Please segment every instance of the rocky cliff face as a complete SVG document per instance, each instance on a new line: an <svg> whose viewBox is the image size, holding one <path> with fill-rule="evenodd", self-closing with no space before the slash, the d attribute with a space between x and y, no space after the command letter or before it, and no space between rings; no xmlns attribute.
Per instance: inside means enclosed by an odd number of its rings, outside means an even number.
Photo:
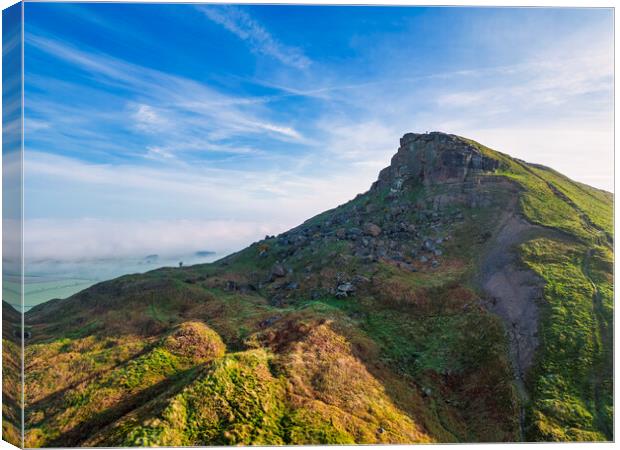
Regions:
<svg viewBox="0 0 620 450"><path fill-rule="evenodd" d="M499 165L498 161L484 156L478 149L464 140L454 135L436 132L422 134L407 133L400 140L400 146L397 152L392 158L390 166L380 172L378 181L373 185L373 189L380 189L388 186L395 192L399 191L407 184L411 185L422 184L426 186L441 183L455 183L467 181L472 175L495 171Z"/></svg>

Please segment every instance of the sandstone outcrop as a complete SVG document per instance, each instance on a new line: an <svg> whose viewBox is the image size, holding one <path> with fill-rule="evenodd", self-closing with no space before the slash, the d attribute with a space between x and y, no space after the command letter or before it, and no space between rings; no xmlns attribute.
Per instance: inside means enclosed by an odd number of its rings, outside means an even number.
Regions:
<svg viewBox="0 0 620 450"><path fill-rule="evenodd" d="M458 136L437 132L423 134L407 133L400 140L400 146L397 152L392 158L390 166L381 171L378 179L373 185L373 189L380 189L388 186L395 192L402 190L405 185L416 185L421 183L426 186L439 183L461 183L466 181L473 175L495 171L499 165L498 161L483 155L477 148Z"/></svg>

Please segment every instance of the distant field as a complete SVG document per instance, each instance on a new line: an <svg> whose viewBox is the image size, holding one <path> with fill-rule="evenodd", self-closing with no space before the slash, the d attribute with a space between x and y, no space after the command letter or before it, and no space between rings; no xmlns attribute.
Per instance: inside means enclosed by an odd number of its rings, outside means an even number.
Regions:
<svg viewBox="0 0 620 450"><path fill-rule="evenodd" d="M36 282L30 281L25 282L24 295L25 311L39 304L55 298L66 298L96 283L96 280L76 279L59 279L61 280L43 281ZM5 281L3 289L4 299L10 303L14 307L19 308L19 283L12 281Z"/></svg>
<svg viewBox="0 0 620 450"><path fill-rule="evenodd" d="M25 297L24 302L26 311L32 307L49 300L56 298L66 298L98 282L97 280L77 279L61 279L63 280L52 281L34 282L25 284Z"/></svg>
<svg viewBox="0 0 620 450"><path fill-rule="evenodd" d="M163 258L153 255L143 258L96 259L85 261L73 262L47 261L27 264L24 291L25 312L37 305L56 298L66 298L99 282L130 273L141 273L161 267L168 266L177 266L179 261L183 261L185 266L213 261L223 255L216 255L211 252L198 252L194 254ZM3 284L3 299L16 308L20 308L20 292L19 278L12 276L5 276Z"/></svg>

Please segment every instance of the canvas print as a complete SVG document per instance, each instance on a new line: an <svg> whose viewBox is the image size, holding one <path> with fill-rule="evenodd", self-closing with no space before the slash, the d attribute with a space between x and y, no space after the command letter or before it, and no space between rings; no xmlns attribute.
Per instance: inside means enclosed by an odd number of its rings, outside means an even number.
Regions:
<svg viewBox="0 0 620 450"><path fill-rule="evenodd" d="M19 447L101 447L613 441L613 268L614 10L610 8L541 8L124 3L24 2L3 10L3 174L2 439Z"/></svg>

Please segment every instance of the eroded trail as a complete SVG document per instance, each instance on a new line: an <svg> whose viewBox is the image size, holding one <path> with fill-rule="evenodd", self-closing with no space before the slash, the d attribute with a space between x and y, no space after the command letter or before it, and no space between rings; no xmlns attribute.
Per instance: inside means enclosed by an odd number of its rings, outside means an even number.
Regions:
<svg viewBox="0 0 620 450"><path fill-rule="evenodd" d="M511 339L511 356L516 366L518 378L522 379L526 370L530 367L538 341L538 310L537 301L541 298L543 282L535 273L520 264L516 250L518 245L538 235L543 234L544 229L531 224L516 214L510 212L504 218L496 235L483 258L480 268L480 285L488 296L488 309L503 319Z"/></svg>
<svg viewBox="0 0 620 450"><path fill-rule="evenodd" d="M543 295L544 281L530 269L526 268L519 259L517 249L520 244L538 237L551 237L560 235L552 230L529 223L517 211L517 202L516 198L500 219L494 234L488 243L486 250L481 259L478 283L487 296L486 303L488 310L498 315L504 322L509 337L510 357L513 368L515 382L521 401L521 432L524 426L524 406L530 399L524 382L524 378L533 361L539 341L538 337L539 315L538 303Z"/></svg>

